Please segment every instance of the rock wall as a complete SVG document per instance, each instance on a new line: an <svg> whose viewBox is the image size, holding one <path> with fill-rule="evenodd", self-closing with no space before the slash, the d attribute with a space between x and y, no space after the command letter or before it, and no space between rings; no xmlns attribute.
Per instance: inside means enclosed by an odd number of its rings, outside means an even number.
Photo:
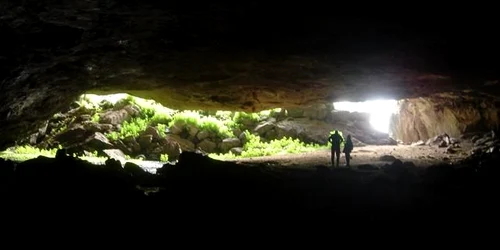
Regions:
<svg viewBox="0 0 500 250"><path fill-rule="evenodd" d="M391 131L396 138L406 143L415 142L420 140L424 141L437 135L445 133L453 137L459 137L464 134L469 133L493 130L497 130L500 123L500 102L495 98L484 95L472 94L474 93L459 92L461 93L451 93L439 94L426 98L403 99L400 103L400 110L398 115L393 116L391 124Z"/></svg>

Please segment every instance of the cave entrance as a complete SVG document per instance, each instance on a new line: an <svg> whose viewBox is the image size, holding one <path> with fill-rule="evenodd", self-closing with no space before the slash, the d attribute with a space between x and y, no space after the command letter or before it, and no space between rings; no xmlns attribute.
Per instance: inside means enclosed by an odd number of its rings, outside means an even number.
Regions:
<svg viewBox="0 0 500 250"><path fill-rule="evenodd" d="M368 100L370 101L358 102L335 102L333 103L335 110L352 112L369 113L369 121L372 128L378 131L383 133L390 134L390 125L392 116L398 113L399 109L398 100Z"/></svg>

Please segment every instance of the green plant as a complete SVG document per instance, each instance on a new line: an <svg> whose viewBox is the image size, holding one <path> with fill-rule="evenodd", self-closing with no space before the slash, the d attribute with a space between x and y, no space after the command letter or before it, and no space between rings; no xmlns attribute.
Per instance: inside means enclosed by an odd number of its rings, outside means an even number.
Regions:
<svg viewBox="0 0 500 250"><path fill-rule="evenodd" d="M284 154L288 154L309 152L318 150L323 149L327 147L326 145L310 144L303 143L299 139L285 138L272 140L268 142L262 142L260 136L254 135L247 131L243 133L245 133L247 140L243 148L242 154L239 157L230 152L226 154L212 154L208 156L218 159L232 159L237 158L256 157L273 155Z"/></svg>
<svg viewBox="0 0 500 250"><path fill-rule="evenodd" d="M92 122L99 123L100 118L99 113L95 112L97 113L94 113L92 116L92 120L91 118Z"/></svg>
<svg viewBox="0 0 500 250"><path fill-rule="evenodd" d="M233 118L233 121L237 124L241 124L256 123L260 120L260 116L256 113L255 113L236 112Z"/></svg>
<svg viewBox="0 0 500 250"><path fill-rule="evenodd" d="M157 124L157 129L159 134L162 138L166 136L166 132L167 126L166 124Z"/></svg>
<svg viewBox="0 0 500 250"><path fill-rule="evenodd" d="M168 155L166 154L161 154L160 157L160 161L164 162L168 162Z"/></svg>

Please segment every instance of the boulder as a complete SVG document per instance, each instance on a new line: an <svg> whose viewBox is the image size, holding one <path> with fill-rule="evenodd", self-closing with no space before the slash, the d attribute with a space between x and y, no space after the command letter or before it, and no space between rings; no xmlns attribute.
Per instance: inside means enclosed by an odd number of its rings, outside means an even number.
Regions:
<svg viewBox="0 0 500 250"><path fill-rule="evenodd" d="M276 126L273 123L269 122L265 122L260 124L256 127L255 126L254 132L258 133L261 137L262 136L267 132L274 128Z"/></svg>
<svg viewBox="0 0 500 250"><path fill-rule="evenodd" d="M241 155L243 151L243 148L241 147L233 147L235 148L231 148L230 151L232 153L236 155Z"/></svg>
<svg viewBox="0 0 500 250"><path fill-rule="evenodd" d="M298 133L296 128L295 127L290 125L290 123L281 122L276 125L275 130L277 134L277 138L281 139L282 138L286 137L291 138L296 138L298 137Z"/></svg>
<svg viewBox="0 0 500 250"><path fill-rule="evenodd" d="M123 141L119 140L113 142L114 146L115 147L120 150L125 154L127 154L129 155L133 153L131 148L126 145L125 144Z"/></svg>
<svg viewBox="0 0 500 250"><path fill-rule="evenodd" d="M84 142L92 133L93 132L88 132L82 125L78 125L61 133L57 135L56 134L55 140L59 142L63 147L68 147L73 145L76 144Z"/></svg>
<svg viewBox="0 0 500 250"><path fill-rule="evenodd" d="M453 147L453 145L451 145L447 147L446 152L447 153L452 154L457 152Z"/></svg>
<svg viewBox="0 0 500 250"><path fill-rule="evenodd" d="M272 129L272 130L267 131L263 137L267 140L269 141L271 140L278 139L278 132L277 134L276 130Z"/></svg>
<svg viewBox="0 0 500 250"><path fill-rule="evenodd" d="M152 142L153 136L151 135L143 135L139 137L138 137L137 141L143 150L149 148Z"/></svg>
<svg viewBox="0 0 500 250"><path fill-rule="evenodd" d="M287 109L287 113L288 117L296 118L300 118L304 117L304 110L299 108L293 108L291 109Z"/></svg>
<svg viewBox="0 0 500 250"><path fill-rule="evenodd" d="M199 143L198 143L197 147L201 150L207 153L215 153L217 150L217 144L207 139L204 139L204 140Z"/></svg>
<svg viewBox="0 0 500 250"><path fill-rule="evenodd" d="M84 145L88 148L99 151L103 151L105 149L109 149L113 148L113 144L111 144L107 138L102 133L98 132L96 132L85 141Z"/></svg>
<svg viewBox="0 0 500 250"><path fill-rule="evenodd" d="M138 165L131 162L126 162L123 169L125 172L133 177L138 178L142 178L148 175L148 173Z"/></svg>
<svg viewBox="0 0 500 250"><path fill-rule="evenodd" d="M241 146L241 142L240 141L238 138L227 138L223 140L219 146L221 152L225 153L229 151L232 148Z"/></svg>
<svg viewBox="0 0 500 250"><path fill-rule="evenodd" d="M384 155L380 157L379 160L382 161L389 161L393 162L397 160L397 158L391 155Z"/></svg>
<svg viewBox="0 0 500 250"><path fill-rule="evenodd" d="M82 124L87 131L95 133L96 132L106 133L109 132L113 129L113 125L109 124L100 124L88 121Z"/></svg>
<svg viewBox="0 0 500 250"><path fill-rule="evenodd" d="M238 137L242 145L246 144L248 139L247 140L247 136L245 132L242 132Z"/></svg>
<svg viewBox="0 0 500 250"><path fill-rule="evenodd" d="M173 125L172 125L169 129L172 134L177 135L181 133L182 133L183 129L183 126L182 126L175 124Z"/></svg>
<svg viewBox="0 0 500 250"><path fill-rule="evenodd" d="M111 170L120 172L124 170L123 169L121 162L117 160L110 158L106 160L105 163L106 168L110 169Z"/></svg>
<svg viewBox="0 0 500 250"><path fill-rule="evenodd" d="M125 121L126 121L130 120L131 116L130 115L125 109L120 109L122 110L114 110L108 111L100 115L99 123L106 124L113 124L111 125L121 124Z"/></svg>
<svg viewBox="0 0 500 250"><path fill-rule="evenodd" d="M235 137L240 137L238 136L242 133L241 129L237 128L233 128L235 129L232 129L232 132Z"/></svg>
<svg viewBox="0 0 500 250"><path fill-rule="evenodd" d="M92 116L88 114L84 114L79 116L73 121L76 123L82 122L84 121L88 121L92 120Z"/></svg>
<svg viewBox="0 0 500 250"><path fill-rule="evenodd" d="M157 129L157 128L150 126L148 126L144 132L143 135L151 135L153 140L157 140L160 139L160 135Z"/></svg>
<svg viewBox="0 0 500 250"><path fill-rule="evenodd" d="M199 140L201 141L209 137L210 135L210 133L206 131L199 131L197 135L196 136L198 139Z"/></svg>
<svg viewBox="0 0 500 250"><path fill-rule="evenodd" d="M186 127L186 129L189 135L189 137L194 138L195 138L195 137L199 130L197 127L191 124L187 124Z"/></svg>
<svg viewBox="0 0 500 250"><path fill-rule="evenodd" d="M130 117L135 117L139 116L140 112L140 108L134 105L128 105L124 107L123 106L123 111L124 110L128 113Z"/></svg>
<svg viewBox="0 0 500 250"><path fill-rule="evenodd" d="M162 153L167 154L170 161L171 160L177 160L179 156L182 152L180 144L178 142L174 140L170 140L169 138L165 138L166 142L162 147Z"/></svg>
<svg viewBox="0 0 500 250"><path fill-rule="evenodd" d="M182 138L178 135L174 135L170 134L171 135L167 135L167 139L170 141L172 140L177 142L180 146L182 151L194 152L195 151L195 147L194 143L188 140Z"/></svg>
<svg viewBox="0 0 500 250"><path fill-rule="evenodd" d="M107 149L103 150L104 154L106 155L110 158L121 161L125 161L126 160L125 155L120 149Z"/></svg>

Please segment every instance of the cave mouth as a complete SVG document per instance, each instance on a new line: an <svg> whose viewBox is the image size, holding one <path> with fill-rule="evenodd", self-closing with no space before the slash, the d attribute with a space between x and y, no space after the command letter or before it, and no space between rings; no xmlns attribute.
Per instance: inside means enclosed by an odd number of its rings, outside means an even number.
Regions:
<svg viewBox="0 0 500 250"><path fill-rule="evenodd" d="M369 100L361 102L352 102L346 101L333 103L335 109L341 111L355 112L368 113L370 117L369 121L372 128L380 132L390 134L390 125L392 116L398 114L399 110L398 100L384 99L380 99L378 100Z"/></svg>

